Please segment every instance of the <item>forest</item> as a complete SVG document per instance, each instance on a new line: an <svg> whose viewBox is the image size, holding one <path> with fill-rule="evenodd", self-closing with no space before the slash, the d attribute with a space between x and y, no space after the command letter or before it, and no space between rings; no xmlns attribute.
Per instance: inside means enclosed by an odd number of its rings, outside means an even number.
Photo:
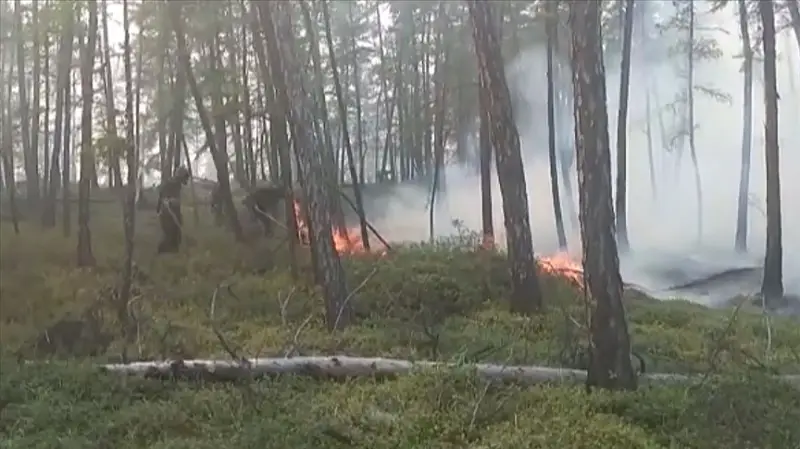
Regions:
<svg viewBox="0 0 800 449"><path fill-rule="evenodd" d="M589 448L800 449L800 178L793 173L800 165L800 0L463 0L437 1L337 0L7 0L0 7L0 448Z"/></svg>

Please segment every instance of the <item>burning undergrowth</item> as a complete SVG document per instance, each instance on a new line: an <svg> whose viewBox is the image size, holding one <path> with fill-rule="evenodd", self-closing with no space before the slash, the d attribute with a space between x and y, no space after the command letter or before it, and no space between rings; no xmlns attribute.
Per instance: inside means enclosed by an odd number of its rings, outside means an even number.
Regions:
<svg viewBox="0 0 800 449"><path fill-rule="evenodd" d="M383 257L390 254L391 248L385 240L374 229L370 230L377 239L373 238L369 250L365 247L359 227L345 227L332 228L332 234L334 247L339 255L349 257L369 255ZM582 265L565 252L561 252L550 255L536 257L538 267L541 272L551 276L562 278L578 288L583 288L583 270ZM455 240L458 245L469 250L487 252L498 252L492 236L481 236L479 243L475 237L475 234L462 229ZM297 223L298 237L301 243L307 246L310 244L309 227L304 209L296 200L294 206Z"/></svg>

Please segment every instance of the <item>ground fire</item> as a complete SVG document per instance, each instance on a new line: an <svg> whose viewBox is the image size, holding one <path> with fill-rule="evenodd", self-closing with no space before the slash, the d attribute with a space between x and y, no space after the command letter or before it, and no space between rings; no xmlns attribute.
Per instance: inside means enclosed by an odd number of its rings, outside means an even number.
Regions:
<svg viewBox="0 0 800 449"><path fill-rule="evenodd" d="M359 228L351 228L349 229L334 229L332 235L335 248L338 254L362 254L367 252L363 245ZM298 235L301 242L306 245L310 244L308 224L303 217L305 216L299 203L295 200L294 204L295 214L297 218L297 223ZM382 245L378 244L378 248L371 251L378 254L385 254L386 248Z"/></svg>
<svg viewBox="0 0 800 449"><path fill-rule="evenodd" d="M570 256L564 253L558 253L554 255L538 257L537 262L542 271L549 274L561 276L578 286L583 286L583 270L581 264L570 258Z"/></svg>
<svg viewBox="0 0 800 449"><path fill-rule="evenodd" d="M580 263L575 261L566 253L558 253L551 256L541 256L536 259L541 270L546 273L563 277L578 286L583 286L583 271ZM340 255L351 255L368 253L361 240L360 232L358 228L334 230L333 235L334 247ZM299 203L295 201L294 206L297 223L298 235L301 242L306 245L310 244L307 223L303 217L305 216ZM484 236L481 246L482 249L489 250L495 249L494 239L490 236ZM381 244L378 249L371 252L385 255L387 249Z"/></svg>

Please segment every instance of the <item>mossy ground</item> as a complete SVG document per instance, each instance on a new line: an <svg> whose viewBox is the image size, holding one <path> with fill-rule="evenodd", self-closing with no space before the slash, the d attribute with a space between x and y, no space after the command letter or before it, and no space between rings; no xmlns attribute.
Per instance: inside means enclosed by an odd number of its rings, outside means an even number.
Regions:
<svg viewBox="0 0 800 449"><path fill-rule="evenodd" d="M719 373L700 384L643 388L634 393L586 393L582 386L487 386L467 370L418 374L387 381L363 379L339 383L289 377L235 385L203 385L116 377L97 372L89 364L118 359L122 349L113 302L119 280L123 245L117 206L96 209L92 224L96 269L75 269L75 239L27 223L18 237L6 223L0 227L0 346L4 358L0 368L0 447L83 448L336 448L340 447L401 448L800 448L800 391L770 379L770 373L800 373L800 326L795 322L773 318L770 345L762 317L745 310L711 310L682 301L661 302L631 293L626 301L634 347L650 371ZM213 319L229 343L243 356L334 354L584 367L585 316L582 295L562 279L543 276L546 312L529 319L506 313L508 282L502 255L472 251L468 235L435 245L397 248L386 257L358 256L346 259L350 287L361 286L353 300L355 324L343 332L331 335L324 327L322 302L316 289L306 281L293 281L286 267L287 250L276 241L236 245L227 231L194 223L191 210L186 212L186 244L179 255L154 257L158 234L152 212L143 212L138 224L135 295L129 309L137 318L137 334L126 351L135 358L228 357L212 331L210 311L212 293L217 290ZM17 358L61 360L47 365L18 364ZM300 253L301 277L308 276L308 256ZM211 220L201 213L202 224Z"/></svg>

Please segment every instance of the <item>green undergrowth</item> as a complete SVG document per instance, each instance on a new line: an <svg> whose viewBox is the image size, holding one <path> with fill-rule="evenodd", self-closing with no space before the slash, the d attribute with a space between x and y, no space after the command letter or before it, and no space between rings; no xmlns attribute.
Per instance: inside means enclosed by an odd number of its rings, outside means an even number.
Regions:
<svg viewBox="0 0 800 449"><path fill-rule="evenodd" d="M768 329L760 315L747 310L711 310L682 300L658 301L633 291L625 295L634 351L649 372L714 373L702 384L643 388L635 393L586 393L582 387L486 386L467 371L418 374L389 381L361 380L336 383L289 377L236 385L204 385L119 378L98 373L88 364L119 360L124 348L129 357L142 359L228 357L213 328L241 357L338 354L461 362L493 362L585 368L586 320L583 295L563 278L542 274L545 312L527 319L507 313L509 283L503 255L473 251L469 234L430 245L396 246L387 256L359 255L344 259L353 298L353 325L334 335L326 330L319 291L307 281L310 270L306 250L298 251L300 281L293 279L288 269L289 252L280 239L236 245L227 231L194 222L192 211L186 212L186 242L180 254L154 257L158 234L152 212L145 212L138 222L135 289L128 309L135 319L135 334L126 345L118 329L116 303L123 243L117 209L93 215L93 247L98 265L92 269L75 269L75 238L64 238L60 229L44 231L26 223L18 237L5 222L0 227L0 350L4 358L0 368L0 447L183 447L246 448L250 447L535 448L800 448L800 392L770 379L771 374L800 372L800 328L795 321L773 318ZM48 364L18 364L18 359L52 361Z"/></svg>

